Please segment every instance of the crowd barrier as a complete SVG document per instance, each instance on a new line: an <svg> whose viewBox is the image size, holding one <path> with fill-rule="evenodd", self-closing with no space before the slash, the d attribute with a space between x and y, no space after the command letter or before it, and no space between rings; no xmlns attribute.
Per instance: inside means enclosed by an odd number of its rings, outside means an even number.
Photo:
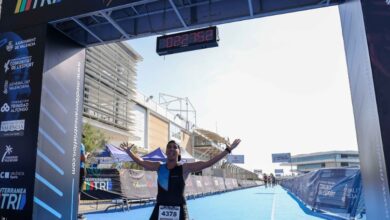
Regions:
<svg viewBox="0 0 390 220"><path fill-rule="evenodd" d="M359 169L353 168L337 168L333 169L322 169L300 176L290 179L282 180L281 185L303 203L314 211L316 211L342 219L353 219L362 217L365 213L365 207L362 192L361 175Z"/></svg>
<svg viewBox="0 0 390 220"><path fill-rule="evenodd" d="M126 169L100 169L92 168L87 170L86 178L83 184L81 198L83 200L104 200L129 201L149 201L153 202L157 194L157 172ZM190 175L186 180L186 186L185 195L190 198L218 193L261 185L262 181L244 180L239 180L231 178L226 178L210 176L200 176Z"/></svg>

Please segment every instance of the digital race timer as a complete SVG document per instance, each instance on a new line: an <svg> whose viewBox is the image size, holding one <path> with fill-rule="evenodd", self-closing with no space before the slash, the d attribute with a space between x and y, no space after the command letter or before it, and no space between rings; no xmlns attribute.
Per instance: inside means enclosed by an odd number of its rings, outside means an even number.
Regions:
<svg viewBox="0 0 390 220"><path fill-rule="evenodd" d="M161 36L157 38L157 48L156 50L159 55L165 55L182 52L213 47L218 47L218 32L217 27L211 27L207 28L201 29L169 35Z"/></svg>

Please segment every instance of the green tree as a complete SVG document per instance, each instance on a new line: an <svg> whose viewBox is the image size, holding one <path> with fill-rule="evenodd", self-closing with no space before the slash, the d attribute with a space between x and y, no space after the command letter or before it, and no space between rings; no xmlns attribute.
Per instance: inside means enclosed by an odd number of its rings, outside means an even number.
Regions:
<svg viewBox="0 0 390 220"><path fill-rule="evenodd" d="M103 149L105 145L108 141L108 139L101 130L97 129L90 125L90 124L87 123L83 125L83 130L84 138L82 139L82 143L83 143L86 149L86 152L92 152L99 149Z"/></svg>

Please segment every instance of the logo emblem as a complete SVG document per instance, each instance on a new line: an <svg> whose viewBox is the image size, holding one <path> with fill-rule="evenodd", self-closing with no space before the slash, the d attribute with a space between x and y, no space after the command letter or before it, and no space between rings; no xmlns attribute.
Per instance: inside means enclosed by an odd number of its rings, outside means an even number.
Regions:
<svg viewBox="0 0 390 220"><path fill-rule="evenodd" d="M13 149L10 145L6 145L6 150L2 157L1 162L4 162L6 157L6 156L11 154Z"/></svg>
<svg viewBox="0 0 390 220"><path fill-rule="evenodd" d="M4 103L0 110L2 113L7 112L9 112L10 108L8 104L6 103Z"/></svg>
<svg viewBox="0 0 390 220"><path fill-rule="evenodd" d="M61 3L61 0L55 0L51 1L47 0L33 0L26 4L26 1L18 0L15 8L14 14L16 14L29 11L32 10L34 10L38 8L42 8L47 6L56 4Z"/></svg>
<svg viewBox="0 0 390 220"><path fill-rule="evenodd" d="M6 44L6 49L9 53L10 52L13 50L14 46L13 41L9 41L7 45Z"/></svg>
<svg viewBox="0 0 390 220"><path fill-rule="evenodd" d="M8 80L5 80L4 85L3 94L7 95L8 93Z"/></svg>
<svg viewBox="0 0 390 220"><path fill-rule="evenodd" d="M7 73L9 69L10 60L8 60L4 65L4 72Z"/></svg>

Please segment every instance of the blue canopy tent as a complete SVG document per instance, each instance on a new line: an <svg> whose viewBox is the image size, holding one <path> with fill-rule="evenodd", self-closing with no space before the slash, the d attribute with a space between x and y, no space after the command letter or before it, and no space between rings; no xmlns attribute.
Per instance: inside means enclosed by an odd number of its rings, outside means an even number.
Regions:
<svg viewBox="0 0 390 220"><path fill-rule="evenodd" d="M163 151L162 152L161 148L157 148L157 149L151 152L150 153L143 156L141 157L145 160L154 161L158 161L165 162L167 157Z"/></svg>
<svg viewBox="0 0 390 220"><path fill-rule="evenodd" d="M115 163L116 162L128 162L133 161L127 153L122 150L111 144L106 144L106 148L110 151L111 156Z"/></svg>
<svg viewBox="0 0 390 220"><path fill-rule="evenodd" d="M111 155L110 156L110 152L107 147L107 145L105 149L96 151L95 155L93 156L97 158L104 157L110 157Z"/></svg>

